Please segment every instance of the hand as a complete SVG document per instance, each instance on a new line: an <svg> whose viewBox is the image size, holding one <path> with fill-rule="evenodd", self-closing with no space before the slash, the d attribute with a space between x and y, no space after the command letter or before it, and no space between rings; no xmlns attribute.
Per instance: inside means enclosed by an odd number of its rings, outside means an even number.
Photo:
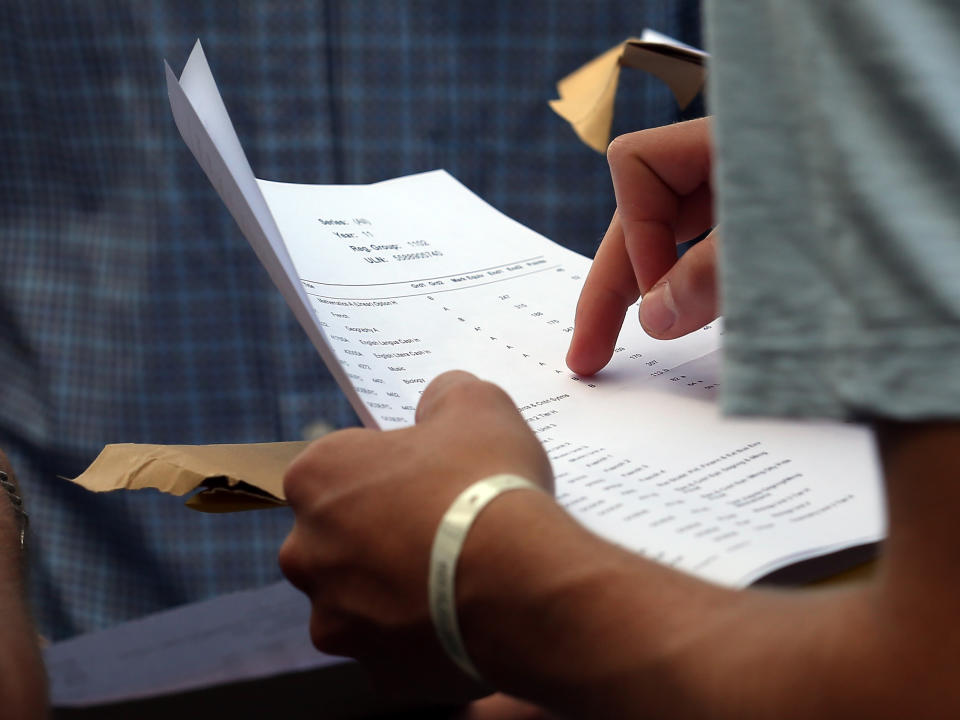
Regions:
<svg viewBox="0 0 960 720"><path fill-rule="evenodd" d="M39 645L27 605L23 560L20 543L20 522L5 496L0 498L0 534L0 617L4 618L0 626L0 704L4 717L29 718L47 717L46 682ZM16 478L5 454L0 450L0 471L4 471L19 490Z"/></svg>
<svg viewBox="0 0 960 720"><path fill-rule="evenodd" d="M4 490L0 489L0 536L0 562L3 566L0 570L0 578L5 577L8 569L18 583L22 582L23 560L20 539L20 519L14 511ZM16 492L20 494L19 485L15 474L5 453L0 449L0 471L5 472L9 481L15 486Z"/></svg>
<svg viewBox="0 0 960 720"><path fill-rule="evenodd" d="M478 695L478 688L449 661L435 637L428 609L427 584L430 550L440 519L455 497L472 482L502 472L518 474L552 492L550 461L505 392L464 372L451 372L434 379L421 398L414 427L385 432L351 429L332 434L310 445L292 464L284 479L285 496L295 512L295 526L278 554L281 568L292 583L309 595L312 605L310 632L315 645L324 652L358 658L386 690L394 694L415 693L425 699L456 701ZM483 513L496 510L496 502Z"/></svg>
<svg viewBox="0 0 960 720"><path fill-rule="evenodd" d="M676 245L696 237L712 227L710 119L702 119L620 136L612 142L607 152L618 207L600 246L580 296L567 364L576 373L589 376L604 367L611 357L628 307L642 295L639 320L648 334L661 340L679 337L700 328L718 316L714 232L677 260Z"/></svg>
<svg viewBox="0 0 960 720"><path fill-rule="evenodd" d="M503 694L495 694L470 704L463 712L453 717L452 720L550 720L556 716L535 705Z"/></svg>

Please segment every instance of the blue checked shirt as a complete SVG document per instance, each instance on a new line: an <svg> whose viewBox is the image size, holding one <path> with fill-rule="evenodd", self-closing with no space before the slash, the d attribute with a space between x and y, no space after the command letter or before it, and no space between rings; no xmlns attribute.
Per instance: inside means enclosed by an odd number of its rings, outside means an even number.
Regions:
<svg viewBox="0 0 960 720"><path fill-rule="evenodd" d="M356 422L347 404L178 135L166 99L162 58L181 68L196 37L201 38L244 147L258 177L296 182L361 183L442 167L512 217L575 249L592 255L614 209L604 157L588 150L547 106L557 79L647 25L695 45L700 43L696 1L555 2L313 2L4 0L0 5L0 441L21 476L32 519L32 599L41 631L55 640L181 603L278 579L275 554L292 521L287 509L218 516L200 515L184 508L181 500L149 491L93 495L60 478L79 474L107 442L225 443L299 439L305 426L320 419L338 427ZM671 94L659 81L630 71L623 73L615 132L663 124L679 119Z"/></svg>

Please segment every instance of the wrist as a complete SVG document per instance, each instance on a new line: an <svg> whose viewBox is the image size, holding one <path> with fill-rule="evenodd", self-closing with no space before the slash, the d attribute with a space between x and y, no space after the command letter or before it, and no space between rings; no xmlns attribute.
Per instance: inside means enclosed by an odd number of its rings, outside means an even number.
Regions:
<svg viewBox="0 0 960 720"><path fill-rule="evenodd" d="M465 647L482 677L500 691L529 700L560 713L577 717L618 718L642 696L650 703L649 693L656 693L664 672L685 628L681 618L710 616L710 607L722 612L729 593L643 559L605 541L584 528L550 498L534 493L516 493L479 518L463 548L457 589L458 614Z"/></svg>
<svg viewBox="0 0 960 720"><path fill-rule="evenodd" d="M428 591L431 618L439 641L448 656L464 672L478 682L483 682L464 646L457 618L456 583L457 569L462 548L471 529L477 518L489 504L505 493L518 490L542 491L538 486L517 475L503 473L487 477L470 485L455 498L443 516L435 535L431 551Z"/></svg>
<svg viewBox="0 0 960 720"><path fill-rule="evenodd" d="M596 567L589 559L605 544L576 523L551 497L540 493L511 493L510 497L499 500L478 517L461 551L457 584L457 611L464 645L482 677L493 686L518 696L536 699L553 692L549 688L567 685L571 678L565 677L574 669L568 658L558 657L558 640L576 626L575 607L581 607L579 589L595 582Z"/></svg>

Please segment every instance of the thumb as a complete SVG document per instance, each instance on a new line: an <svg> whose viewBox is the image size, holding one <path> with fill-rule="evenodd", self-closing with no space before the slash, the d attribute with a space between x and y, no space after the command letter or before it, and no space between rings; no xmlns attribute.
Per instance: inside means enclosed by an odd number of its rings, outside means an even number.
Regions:
<svg viewBox="0 0 960 720"><path fill-rule="evenodd" d="M713 230L704 240L689 249L675 264L642 298L639 314L640 322L647 334L658 339L671 339L680 337L701 328L719 315L718 306L716 252L717 231Z"/></svg>
<svg viewBox="0 0 960 720"><path fill-rule="evenodd" d="M462 388L463 386L481 382L478 378L469 372L458 370L452 370L444 373L436 377L423 392L416 410L415 418L416 422L420 423L437 414L444 403L444 399L454 390Z"/></svg>

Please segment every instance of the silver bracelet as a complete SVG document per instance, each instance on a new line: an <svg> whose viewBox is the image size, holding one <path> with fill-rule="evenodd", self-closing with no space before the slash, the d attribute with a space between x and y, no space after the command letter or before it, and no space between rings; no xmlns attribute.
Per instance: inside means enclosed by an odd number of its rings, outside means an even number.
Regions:
<svg viewBox="0 0 960 720"><path fill-rule="evenodd" d="M450 658L467 674L482 683L482 678L469 656L463 642L457 618L455 594L455 579L457 562L469 529L483 508L502 493L517 489L530 489L541 491L539 487L519 476L503 474L486 478L471 485L455 499L443 517L437 530L431 553L428 586L428 594L431 617L440 643Z"/></svg>
<svg viewBox="0 0 960 720"><path fill-rule="evenodd" d="M8 474L4 471L0 471L0 486L5 492L18 523L20 547L21 553L25 552L26 542L26 535L29 523L29 517L24 509L23 500L19 493L17 486L10 480Z"/></svg>

